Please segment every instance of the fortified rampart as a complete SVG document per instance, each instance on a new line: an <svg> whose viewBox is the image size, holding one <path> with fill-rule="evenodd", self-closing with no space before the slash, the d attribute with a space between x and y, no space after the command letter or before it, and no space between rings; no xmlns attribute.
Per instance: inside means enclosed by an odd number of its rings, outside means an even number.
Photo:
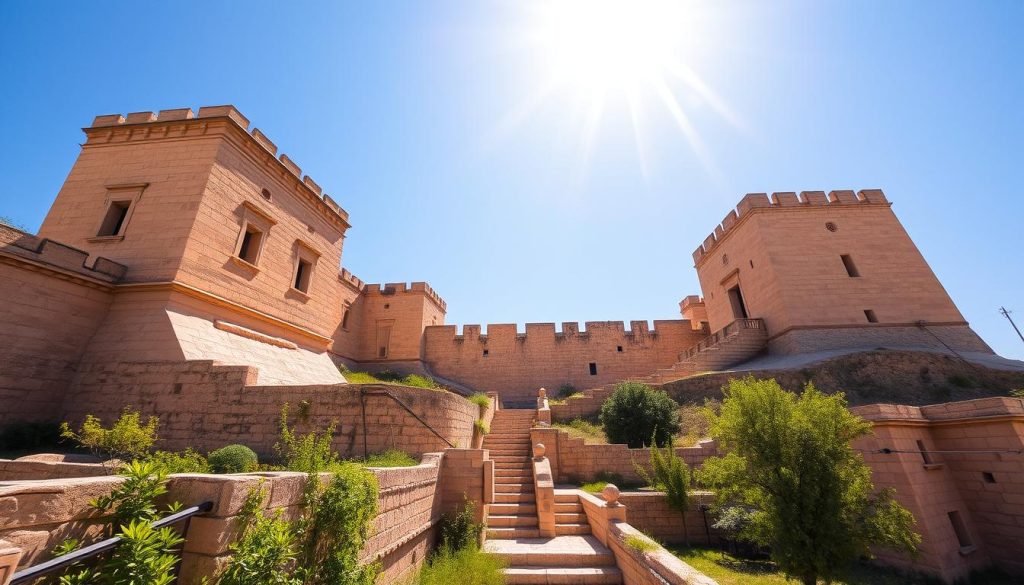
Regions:
<svg viewBox="0 0 1024 585"><path fill-rule="evenodd" d="M700 329L694 330L691 322L682 320L656 320L652 330L646 321L631 321L628 331L622 321L586 322L584 331L574 322L562 323L560 332L553 323L527 323L522 334L514 324L489 324L484 335L479 325L464 325L460 336L456 326L427 327L424 332L425 359L431 371L481 390L499 392L504 400L513 402L533 400L539 387L547 387L553 393L565 383L581 389L648 374L659 367L666 367L677 361L679 353L697 343L704 335Z"/></svg>

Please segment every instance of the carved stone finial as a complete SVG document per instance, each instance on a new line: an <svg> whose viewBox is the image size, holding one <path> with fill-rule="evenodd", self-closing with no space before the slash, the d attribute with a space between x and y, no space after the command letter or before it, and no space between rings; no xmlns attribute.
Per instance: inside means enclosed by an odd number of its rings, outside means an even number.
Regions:
<svg viewBox="0 0 1024 585"><path fill-rule="evenodd" d="M546 452L546 448L544 444L537 442L533 447L533 454L535 458L543 458Z"/></svg>
<svg viewBox="0 0 1024 585"><path fill-rule="evenodd" d="M614 484L608 483L602 491L602 495L608 506L616 506L621 505L617 502L621 491Z"/></svg>

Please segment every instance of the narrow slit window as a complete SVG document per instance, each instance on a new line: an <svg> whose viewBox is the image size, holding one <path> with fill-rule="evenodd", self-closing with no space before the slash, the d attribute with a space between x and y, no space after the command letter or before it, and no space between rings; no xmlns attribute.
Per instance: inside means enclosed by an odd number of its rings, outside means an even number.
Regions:
<svg viewBox="0 0 1024 585"><path fill-rule="evenodd" d="M985 483L993 484L997 483L995 476L992 472L982 472L983 479Z"/></svg>
<svg viewBox="0 0 1024 585"><path fill-rule="evenodd" d="M120 235L123 228L132 202L130 201L117 201L111 202L103 219L97 237L116 236Z"/></svg>
<svg viewBox="0 0 1024 585"><path fill-rule="evenodd" d="M258 262L259 253L263 238L263 232L251 225L247 225L238 252L238 257L248 263L254 265Z"/></svg>
<svg viewBox="0 0 1024 585"><path fill-rule="evenodd" d="M923 441L917 439L916 443L919 451L923 460L924 464L929 465L933 464L934 461L931 455L925 447Z"/></svg>
<svg viewBox="0 0 1024 585"><path fill-rule="evenodd" d="M948 516L961 548L968 548L973 546L973 542L961 517L958 511L950 511Z"/></svg>
<svg viewBox="0 0 1024 585"><path fill-rule="evenodd" d="M842 261L847 272L849 277L860 277L860 274L851 256L847 254L841 255Z"/></svg>
<svg viewBox="0 0 1024 585"><path fill-rule="evenodd" d="M878 321L874 311L867 308L864 312L866 318L869 323L877 323Z"/></svg>
<svg viewBox="0 0 1024 585"><path fill-rule="evenodd" d="M483 357L488 357L489 355L489 350L487 349L483 349L482 354Z"/></svg>
<svg viewBox="0 0 1024 585"><path fill-rule="evenodd" d="M350 313L350 309L346 308L344 312L342 321L341 326L344 330L348 328L348 321Z"/></svg>
<svg viewBox="0 0 1024 585"><path fill-rule="evenodd" d="M294 284L294 288L304 293L307 293L309 289L310 278L312 270L312 263L302 258L299 258L296 265Z"/></svg>
<svg viewBox="0 0 1024 585"><path fill-rule="evenodd" d="M589 364L589 371L590 375L597 375L597 364L592 362L590 363Z"/></svg>

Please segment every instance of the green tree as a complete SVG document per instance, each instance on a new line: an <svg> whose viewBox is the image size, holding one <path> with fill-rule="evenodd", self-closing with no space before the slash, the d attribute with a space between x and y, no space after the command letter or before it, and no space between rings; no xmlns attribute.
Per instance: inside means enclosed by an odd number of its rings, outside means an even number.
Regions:
<svg viewBox="0 0 1024 585"><path fill-rule="evenodd" d="M707 460L698 476L705 485L716 488L719 505L740 504L753 509L749 524L742 531L740 536L771 548L773 559L788 576L812 585L819 579L831 580L841 575L857 557L869 555L870 545L879 545L914 553L921 537L912 531L913 516L893 499L893 490L875 490L870 471L859 454L851 448L852 440L870 433L870 424L849 412L843 394L824 395L808 383L801 395L786 391L774 380L747 379L729 381L719 415L709 412L712 435L728 455Z"/></svg>
<svg viewBox="0 0 1024 585"><path fill-rule="evenodd" d="M650 473L643 466L634 464L636 471L647 483L659 490L665 492L669 507L681 513L685 544L689 548L690 542L686 520L686 516L689 503L689 493L691 482L691 471L685 460L676 453L674 441L670 435L668 443L664 448L651 447L649 463L651 468ZM655 441L652 436L652 446Z"/></svg>
<svg viewBox="0 0 1024 585"><path fill-rule="evenodd" d="M643 447L653 436L656 446L664 446L680 429L678 410L679 405L662 390L656 390L645 384L637 382L624 382L617 385L614 393L602 404L600 420L610 443L625 443L631 448Z"/></svg>

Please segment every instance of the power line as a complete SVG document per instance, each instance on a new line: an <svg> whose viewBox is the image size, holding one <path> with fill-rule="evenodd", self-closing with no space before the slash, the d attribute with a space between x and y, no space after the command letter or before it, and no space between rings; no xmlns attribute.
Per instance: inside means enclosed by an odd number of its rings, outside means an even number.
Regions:
<svg viewBox="0 0 1024 585"><path fill-rule="evenodd" d="M1024 336L1013 320L1009 315L1013 312L1008 310L1001 306L999 311L1003 316L1007 318L1016 332L1024 343Z"/></svg>

